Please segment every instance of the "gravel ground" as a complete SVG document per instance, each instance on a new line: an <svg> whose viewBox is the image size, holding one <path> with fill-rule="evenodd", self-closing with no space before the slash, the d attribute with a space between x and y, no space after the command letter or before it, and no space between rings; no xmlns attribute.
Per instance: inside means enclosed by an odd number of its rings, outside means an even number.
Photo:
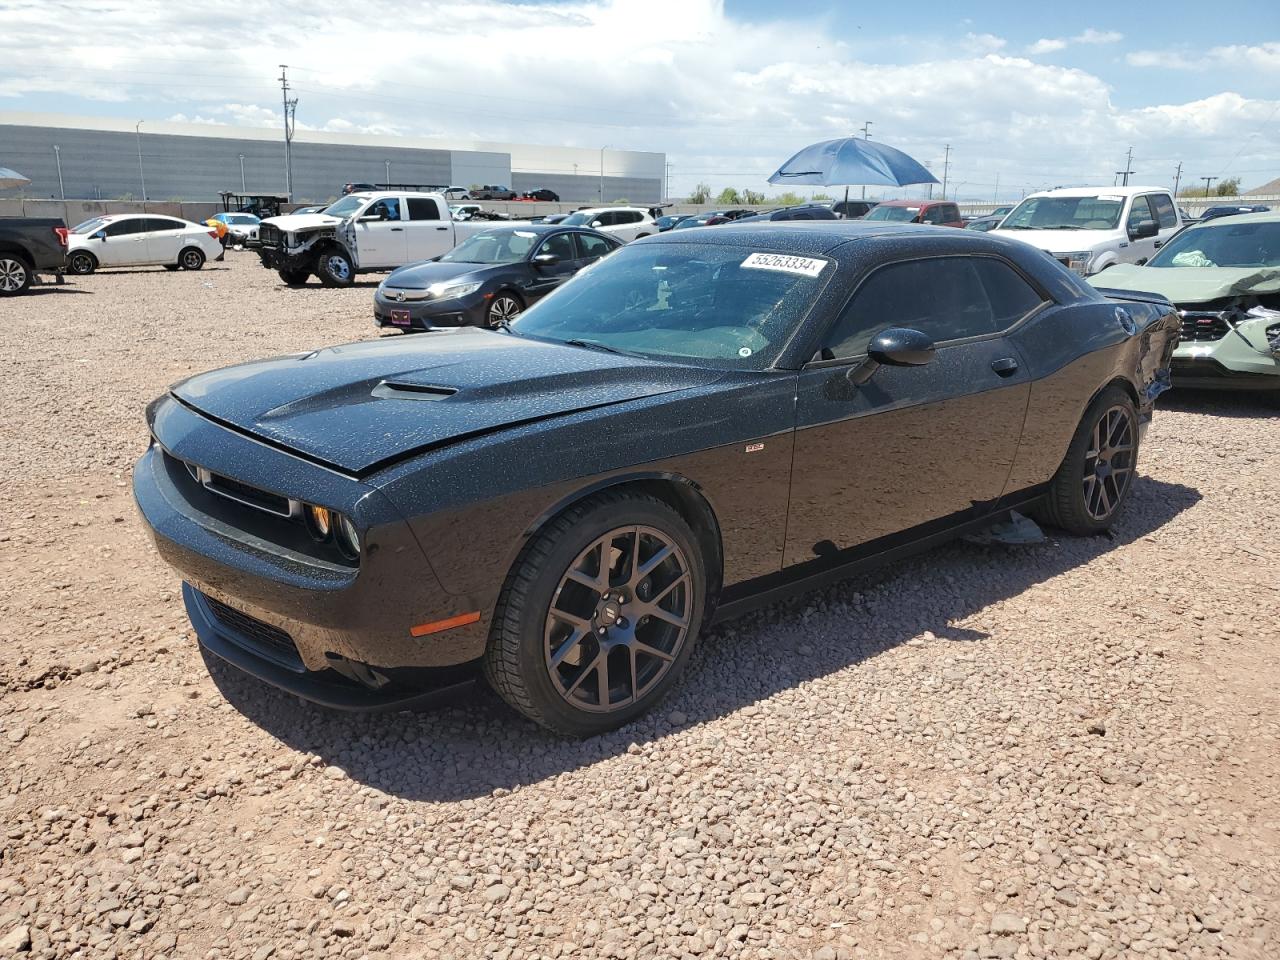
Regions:
<svg viewBox="0 0 1280 960"><path fill-rule="evenodd" d="M347 291L286 290L247 253L197 273L111 272L0 303L0 504L0 957L419 958L1274 957L1280 954L1280 567L1279 426L1274 409L1234 398L1176 396L1155 418L1130 508L1112 538L1058 539L1018 550L959 544L721 627L704 639L686 680L656 716L589 743L558 741L515 716L487 691L431 713L370 717L332 716L202 660L181 609L175 576L153 554L131 501L128 471L145 442L143 405L183 374L238 360L378 335L369 322L373 281Z"/></svg>

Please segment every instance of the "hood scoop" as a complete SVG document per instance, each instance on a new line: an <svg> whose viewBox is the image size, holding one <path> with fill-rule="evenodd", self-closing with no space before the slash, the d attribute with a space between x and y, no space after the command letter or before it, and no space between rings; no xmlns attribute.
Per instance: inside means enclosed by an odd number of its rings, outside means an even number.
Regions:
<svg viewBox="0 0 1280 960"><path fill-rule="evenodd" d="M372 396L383 399L393 399L427 401L442 400L454 395L459 391L455 388L418 383L410 381L396 381L384 380L372 389Z"/></svg>

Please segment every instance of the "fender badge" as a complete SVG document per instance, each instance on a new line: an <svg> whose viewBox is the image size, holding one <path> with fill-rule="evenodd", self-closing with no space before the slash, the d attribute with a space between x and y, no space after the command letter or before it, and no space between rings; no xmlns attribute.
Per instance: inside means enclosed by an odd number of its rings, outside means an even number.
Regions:
<svg viewBox="0 0 1280 960"><path fill-rule="evenodd" d="M751 453L758 452L763 450L766 445L762 442L758 442L745 445L745 453Z"/></svg>

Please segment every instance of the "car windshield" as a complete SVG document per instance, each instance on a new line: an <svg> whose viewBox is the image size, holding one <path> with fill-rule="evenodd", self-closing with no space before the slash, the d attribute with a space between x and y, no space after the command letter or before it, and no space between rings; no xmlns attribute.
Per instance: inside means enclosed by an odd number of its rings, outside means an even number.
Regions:
<svg viewBox="0 0 1280 960"><path fill-rule="evenodd" d="M1186 230L1174 237L1147 264L1151 267L1280 267L1280 221L1252 222L1233 222L1225 217L1223 223Z"/></svg>
<svg viewBox="0 0 1280 960"><path fill-rule="evenodd" d="M474 235L440 258L441 262L487 264L499 264L512 263L524 260L538 239L538 234L532 231L508 230L484 232Z"/></svg>
<svg viewBox="0 0 1280 960"><path fill-rule="evenodd" d="M517 335L577 344L623 353L685 361L725 369L763 370L772 363L834 269L827 259L690 243L675 243L623 248L585 270L519 316L511 325Z"/></svg>
<svg viewBox="0 0 1280 960"><path fill-rule="evenodd" d="M345 218L351 216L365 204L367 198L353 195L348 195L338 200L325 209L323 213L333 216Z"/></svg>
<svg viewBox="0 0 1280 960"><path fill-rule="evenodd" d="M577 212L570 215L561 223L566 226L582 226L589 225L590 222L595 219L595 215L582 212Z"/></svg>
<svg viewBox="0 0 1280 960"><path fill-rule="evenodd" d="M863 219L869 221L908 222L914 219L920 213L920 207L878 205L868 212Z"/></svg>
<svg viewBox="0 0 1280 960"><path fill-rule="evenodd" d="M83 222L72 228L71 234L91 234L102 228L109 222L106 218L101 217L97 217Z"/></svg>
<svg viewBox="0 0 1280 960"><path fill-rule="evenodd" d="M1001 229L1031 230L1114 230L1119 223L1124 204L1123 197L1111 195L1091 196L1053 196L1031 197L1018 204L1002 222Z"/></svg>

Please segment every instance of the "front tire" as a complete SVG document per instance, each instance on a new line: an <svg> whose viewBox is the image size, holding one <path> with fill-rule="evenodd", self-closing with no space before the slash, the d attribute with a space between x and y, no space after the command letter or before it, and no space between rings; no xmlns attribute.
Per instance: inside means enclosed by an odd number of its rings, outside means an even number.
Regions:
<svg viewBox="0 0 1280 960"><path fill-rule="evenodd" d="M99 264L93 255L85 251L76 251L69 255L67 262L67 271L76 275L91 275L96 269Z"/></svg>
<svg viewBox="0 0 1280 960"><path fill-rule="evenodd" d="M304 269L294 270L280 269L277 272L281 280L289 287L299 287L305 285L312 272Z"/></svg>
<svg viewBox="0 0 1280 960"><path fill-rule="evenodd" d="M1106 531L1113 525L1132 490L1139 449L1139 432L1137 412L1132 399L1122 387L1114 384L1105 389L1091 404L1076 431L1064 460L1051 482L1044 499L1034 512L1036 519L1075 535L1092 535Z"/></svg>
<svg viewBox="0 0 1280 960"><path fill-rule="evenodd" d="M28 290L32 282L32 270L25 260L15 255L3 253L0 257L0 296L15 296Z"/></svg>
<svg viewBox="0 0 1280 960"><path fill-rule="evenodd" d="M205 254L200 249L193 247L187 247L179 253L178 264L182 269L196 271L201 269L205 262Z"/></svg>
<svg viewBox="0 0 1280 960"><path fill-rule="evenodd" d="M349 256L342 249L332 248L320 253L315 271L324 286L340 288L349 287L354 281L354 266Z"/></svg>
<svg viewBox="0 0 1280 960"><path fill-rule="evenodd" d="M486 325L490 328L497 328L500 324L510 321L523 312L524 306L522 302L515 294L504 290L495 294L485 311L485 317Z"/></svg>
<svg viewBox="0 0 1280 960"><path fill-rule="evenodd" d="M693 650L706 600L707 568L692 530L673 508L657 498L620 492L600 494L563 512L529 543L503 587L483 663L485 675L497 693L517 711L557 733L578 737L592 736L626 724L655 706L679 679Z"/></svg>

